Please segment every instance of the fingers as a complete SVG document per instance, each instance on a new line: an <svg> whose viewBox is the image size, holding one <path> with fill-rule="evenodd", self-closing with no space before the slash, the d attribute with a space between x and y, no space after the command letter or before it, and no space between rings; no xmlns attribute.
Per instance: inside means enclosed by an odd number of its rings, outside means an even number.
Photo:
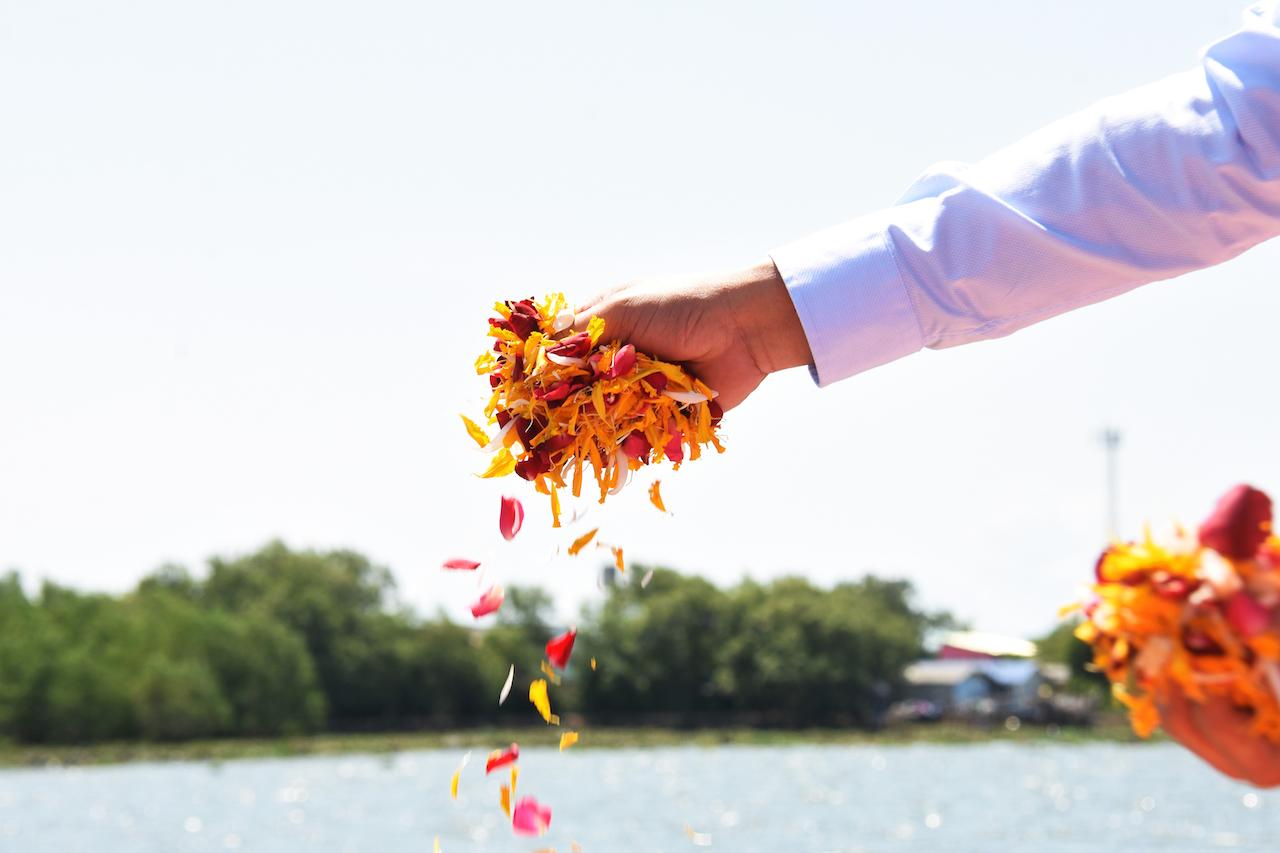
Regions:
<svg viewBox="0 0 1280 853"><path fill-rule="evenodd" d="M1280 785L1280 749L1268 741L1252 734L1252 715L1238 709L1226 698L1216 697L1194 709L1198 725L1209 734L1217 750L1227 761L1240 768L1242 777L1257 786L1270 787Z"/></svg>
<svg viewBox="0 0 1280 853"><path fill-rule="evenodd" d="M1199 706L1176 689L1161 705L1161 723L1166 733L1221 773L1238 780L1246 779L1244 771L1231 757L1224 755L1211 738L1212 730L1205 728L1198 714Z"/></svg>

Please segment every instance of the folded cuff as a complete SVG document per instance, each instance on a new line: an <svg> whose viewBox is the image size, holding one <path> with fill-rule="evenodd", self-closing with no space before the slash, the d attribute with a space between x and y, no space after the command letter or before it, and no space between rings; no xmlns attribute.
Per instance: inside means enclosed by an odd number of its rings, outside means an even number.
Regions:
<svg viewBox="0 0 1280 853"><path fill-rule="evenodd" d="M889 238L888 211L880 211L809 236L776 249L771 256L786 285L806 335L813 357L811 372L819 386L824 386L915 352L924 346L919 321L896 262Z"/></svg>

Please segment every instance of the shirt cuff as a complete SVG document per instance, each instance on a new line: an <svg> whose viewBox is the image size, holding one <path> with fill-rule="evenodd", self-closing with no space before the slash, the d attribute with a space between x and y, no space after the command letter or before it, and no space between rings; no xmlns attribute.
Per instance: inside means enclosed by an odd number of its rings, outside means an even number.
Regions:
<svg viewBox="0 0 1280 853"><path fill-rule="evenodd" d="M821 387L911 354L924 346L919 321L898 267L890 241L890 208L825 230L776 249L770 256L784 281L801 322L813 356L812 375Z"/></svg>

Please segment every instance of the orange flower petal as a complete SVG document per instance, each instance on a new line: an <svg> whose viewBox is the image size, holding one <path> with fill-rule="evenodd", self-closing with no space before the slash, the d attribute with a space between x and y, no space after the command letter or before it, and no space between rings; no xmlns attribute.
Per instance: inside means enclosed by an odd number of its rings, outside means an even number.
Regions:
<svg viewBox="0 0 1280 853"><path fill-rule="evenodd" d="M593 529L575 539L568 549L569 556L575 556L591 542L598 532L598 527Z"/></svg>
<svg viewBox="0 0 1280 853"><path fill-rule="evenodd" d="M649 488L649 498L651 503L658 509L663 512L667 512L660 491L660 481L655 480Z"/></svg>

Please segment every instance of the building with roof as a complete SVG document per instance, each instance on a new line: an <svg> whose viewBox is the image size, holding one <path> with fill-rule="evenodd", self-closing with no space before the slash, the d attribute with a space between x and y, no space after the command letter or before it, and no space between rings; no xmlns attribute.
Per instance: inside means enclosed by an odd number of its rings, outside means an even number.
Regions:
<svg viewBox="0 0 1280 853"><path fill-rule="evenodd" d="M1045 720L1054 716L1052 701L1058 689L1065 684L1068 674L1065 667L1024 659L967 657L923 660L910 664L904 672L905 698L910 701L927 703L936 709L937 716L970 718L1015 716L1022 719Z"/></svg>

